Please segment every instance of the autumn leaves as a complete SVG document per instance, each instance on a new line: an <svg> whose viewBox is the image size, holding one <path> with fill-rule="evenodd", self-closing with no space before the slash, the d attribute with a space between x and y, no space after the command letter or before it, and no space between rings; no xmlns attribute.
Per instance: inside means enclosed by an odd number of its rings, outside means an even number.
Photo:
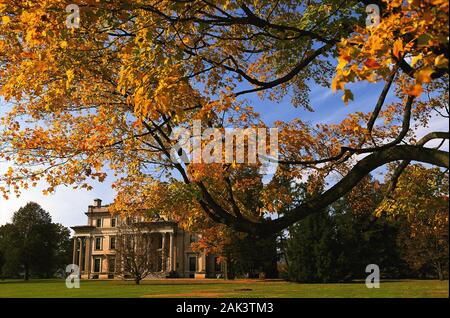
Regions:
<svg viewBox="0 0 450 318"><path fill-rule="evenodd" d="M386 80L395 65L399 65L408 77L401 78L398 83L404 94L419 97L423 91L423 87L448 68L448 51L444 48L448 47L448 1L402 1L386 1L380 23L377 27L365 28L358 27L349 39L343 39L339 45L339 57L336 75L332 85L333 90L344 90L343 100L347 103L353 98L352 92L344 87L346 83L361 81L376 82L382 80Z"/></svg>

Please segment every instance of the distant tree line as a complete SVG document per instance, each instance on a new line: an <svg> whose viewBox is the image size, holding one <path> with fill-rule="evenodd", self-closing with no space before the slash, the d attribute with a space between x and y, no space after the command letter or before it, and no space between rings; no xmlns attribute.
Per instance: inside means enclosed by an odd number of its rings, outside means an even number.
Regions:
<svg viewBox="0 0 450 318"><path fill-rule="evenodd" d="M37 203L31 202L15 212L10 223L0 226L0 278L22 278L26 280L33 278L49 278L63 274L66 265L71 263L71 257L72 247L69 229L57 223L53 223L50 214L44 210Z"/></svg>
<svg viewBox="0 0 450 318"><path fill-rule="evenodd" d="M261 275L268 278L280 276L291 281L313 283L344 282L356 279L363 279L368 275L365 271L367 264L375 264L379 266L382 278L448 278L449 241L448 236L448 173L437 169L428 169L420 165L414 165L407 168L394 189L389 189L390 184L384 184L370 177L365 178L351 193L338 200L327 209L314 214L295 224L278 236L258 238L230 231L228 243L222 248L223 258L226 262L226 274L227 278L242 277L257 277ZM291 189L291 196L302 200L319 189L309 189L310 182L292 184ZM291 206L296 206L296 201L284 206L283 213L288 214ZM390 199L389 190L395 191L395 200Z"/></svg>
<svg viewBox="0 0 450 318"><path fill-rule="evenodd" d="M366 277L365 268L368 264L376 264L380 267L381 276L385 278L448 278L449 255L448 220L449 211L448 200L448 175L437 169L427 169L417 164L407 169L399 182L395 201L385 197L387 185L381 184L367 177L351 194L340 199L328 209L307 218L290 227L288 237L283 246L286 264L284 274L287 279L299 282L332 282L347 281Z"/></svg>

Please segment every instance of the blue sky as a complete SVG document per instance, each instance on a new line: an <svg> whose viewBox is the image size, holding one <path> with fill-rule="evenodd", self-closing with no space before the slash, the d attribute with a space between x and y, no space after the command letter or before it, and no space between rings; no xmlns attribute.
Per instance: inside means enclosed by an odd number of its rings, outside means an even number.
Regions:
<svg viewBox="0 0 450 318"><path fill-rule="evenodd" d="M311 86L310 100L316 112L310 112L302 108L295 108L291 106L289 96L277 103L259 99L255 93L246 97L261 115L265 122L270 125L276 120L283 120L288 121L297 117L312 123L328 123L339 122L349 113L357 111L368 111L372 110L376 102L378 95L382 88L383 84L358 83L351 86L355 99L346 106L341 99L342 93L333 94L330 89L315 85ZM114 198L115 193L110 187L112 179L108 178L102 183L93 183L93 190L89 191L83 190L75 190L69 187L59 187L54 194L45 196L41 193L43 185L22 192L21 197L6 200L0 196L0 225L10 221L12 215L16 210L30 201L37 202L52 215L53 221L61 223L66 226L86 224L86 217L84 213L95 198L101 198L104 203L110 203ZM448 130L448 120L440 118L433 117L430 126L435 130ZM431 130L424 128L416 132L419 138ZM0 173L9 166L7 162L0 163ZM386 105L395 98L390 94L386 101ZM0 101L0 114L6 105ZM448 149L448 143L444 146Z"/></svg>

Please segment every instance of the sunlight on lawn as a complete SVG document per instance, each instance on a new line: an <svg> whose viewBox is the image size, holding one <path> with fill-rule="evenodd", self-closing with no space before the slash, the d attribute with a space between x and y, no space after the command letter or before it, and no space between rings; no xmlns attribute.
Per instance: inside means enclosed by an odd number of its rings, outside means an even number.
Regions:
<svg viewBox="0 0 450 318"><path fill-rule="evenodd" d="M142 282L139 286L129 281L82 281L79 289L67 289L64 280L34 280L27 282L16 280L8 280L0 281L0 297L35 297L39 298L56 297L68 298L73 297L98 298L109 297L119 298L138 297L176 297L187 298L202 297L225 298L231 297L246 298L333 298L340 297L347 298L360 297L369 298L374 297L401 298L420 297L418 298L429 297L434 298L449 297L449 286L448 281L427 280L406 280L381 282L380 289L367 289L363 281L345 284L299 284L276 280L259 281L255 280L237 280L233 281L211 280L196 280L178 279L176 280L150 280Z"/></svg>

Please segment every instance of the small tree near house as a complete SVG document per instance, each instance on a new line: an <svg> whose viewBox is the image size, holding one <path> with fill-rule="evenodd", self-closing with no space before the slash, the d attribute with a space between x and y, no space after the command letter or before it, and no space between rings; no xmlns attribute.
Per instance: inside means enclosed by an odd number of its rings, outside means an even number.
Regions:
<svg viewBox="0 0 450 318"><path fill-rule="evenodd" d="M144 231L141 226L138 224L126 225L122 225L117 236L116 251L116 274L120 276L127 277L129 276L133 278L136 284L140 284L140 281L148 276L152 273L157 272L159 268L159 256L158 252L159 242L159 237L155 234Z"/></svg>

